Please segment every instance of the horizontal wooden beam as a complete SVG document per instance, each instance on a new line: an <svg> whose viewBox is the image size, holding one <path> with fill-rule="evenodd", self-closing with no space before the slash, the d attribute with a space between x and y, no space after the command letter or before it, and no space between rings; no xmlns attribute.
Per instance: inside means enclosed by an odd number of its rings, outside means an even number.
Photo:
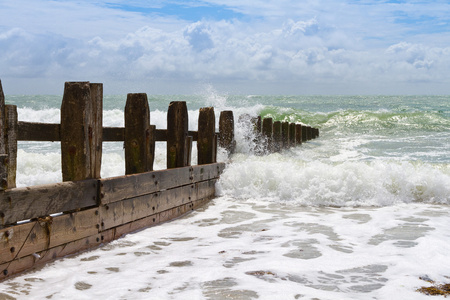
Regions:
<svg viewBox="0 0 450 300"><path fill-rule="evenodd" d="M104 179L100 179L100 198L101 204L106 204L122 200L152 193L159 191L190 184L201 181L217 178L221 174L225 167L225 163L216 163L212 164L163 170L144 173L128 175Z"/></svg>
<svg viewBox="0 0 450 300"><path fill-rule="evenodd" d="M97 205L97 179L86 180L73 182L72 181L60 183L13 189L7 190L0 192L0 227L7 226L16 222L50 215L56 213L78 210Z"/></svg>
<svg viewBox="0 0 450 300"><path fill-rule="evenodd" d="M18 124L18 141L61 141L60 130L60 124L44 123L27 122L19 121ZM103 127L103 142L124 142L125 129L124 127ZM155 129L155 138L157 142L167 141L167 129ZM198 131L189 131L189 136L192 136L194 141L197 141L198 137Z"/></svg>
<svg viewBox="0 0 450 300"><path fill-rule="evenodd" d="M98 207L86 210L52 217L48 217L11 227L0 229L0 263L16 259L51 248L90 236L97 234L99 230L99 218Z"/></svg>

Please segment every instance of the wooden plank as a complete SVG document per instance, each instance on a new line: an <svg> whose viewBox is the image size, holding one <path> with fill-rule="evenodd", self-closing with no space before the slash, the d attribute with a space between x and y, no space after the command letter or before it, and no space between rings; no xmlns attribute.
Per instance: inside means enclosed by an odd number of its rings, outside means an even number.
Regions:
<svg viewBox="0 0 450 300"><path fill-rule="evenodd" d="M153 170L153 164L154 158L151 149L155 148L151 144L154 140L151 135L150 122L150 114L147 96L145 93L131 93L127 95L127 100L125 108L125 140L124 144L125 152L125 174L133 174L147 172Z"/></svg>
<svg viewBox="0 0 450 300"><path fill-rule="evenodd" d="M0 215L1 225L4 226L23 220L46 216L54 213L77 210L93 206L97 204L97 180L92 179L83 181L71 182L67 182L7 190L0 193Z"/></svg>
<svg viewBox="0 0 450 300"><path fill-rule="evenodd" d="M187 166L186 142L186 138L188 135L188 114L187 109L186 102L182 101L175 101L170 103L168 110L167 119L167 169L183 167Z"/></svg>
<svg viewBox="0 0 450 300"><path fill-rule="evenodd" d="M101 206L99 209L101 221L101 230L104 230L131 222L168 209L185 204L192 201L193 196L195 199L195 185L193 184L162 191L116 202Z"/></svg>
<svg viewBox="0 0 450 300"><path fill-rule="evenodd" d="M13 261L0 264L0 281L15 274L29 270L59 258L99 246L102 242L100 233L84 238L43 251L32 254Z"/></svg>
<svg viewBox="0 0 450 300"><path fill-rule="evenodd" d="M213 107L200 108L198 123L198 134L197 149L198 165L214 163L216 162L215 160L216 156L214 142L215 144L215 115Z"/></svg>
<svg viewBox="0 0 450 300"><path fill-rule="evenodd" d="M43 123L25 122L20 121L18 124L18 140L21 141L61 141L60 132L60 124Z"/></svg>
<svg viewBox="0 0 450 300"><path fill-rule="evenodd" d="M225 163L216 163L212 164L198 166L194 166L192 170L192 182L196 182L203 181L215 178L218 178L225 168Z"/></svg>
<svg viewBox="0 0 450 300"><path fill-rule="evenodd" d="M100 196L102 204L107 204L125 199L156 192L156 191L168 189L200 181L218 177L223 171L225 167L225 163L215 163L215 164L178 168L167 170L162 170L138 174L128 175L110 178L100 179Z"/></svg>
<svg viewBox="0 0 450 300"><path fill-rule="evenodd" d="M98 209L94 208L78 212L51 217L44 218L34 221L5 228L0 230L0 265L4 262L19 258L67 243L76 240L93 235L98 233L99 218Z"/></svg>

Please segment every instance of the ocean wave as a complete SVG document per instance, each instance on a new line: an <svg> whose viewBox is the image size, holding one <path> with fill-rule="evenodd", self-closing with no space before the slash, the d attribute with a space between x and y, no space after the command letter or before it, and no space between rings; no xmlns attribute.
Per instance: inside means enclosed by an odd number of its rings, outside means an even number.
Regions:
<svg viewBox="0 0 450 300"><path fill-rule="evenodd" d="M266 157L238 154L233 156L232 161L225 170L220 179L220 189L222 194L242 199L257 198L299 205L328 206L381 206L405 203L417 202L443 204L450 204L450 170L447 164L438 165L400 161L351 161L336 163L317 161L308 161L279 154L272 154Z"/></svg>

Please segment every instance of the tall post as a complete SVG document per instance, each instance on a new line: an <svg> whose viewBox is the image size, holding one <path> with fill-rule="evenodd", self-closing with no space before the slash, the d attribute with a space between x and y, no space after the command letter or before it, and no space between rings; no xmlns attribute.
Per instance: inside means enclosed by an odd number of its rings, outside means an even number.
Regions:
<svg viewBox="0 0 450 300"><path fill-rule="evenodd" d="M204 108L200 108L199 116L198 121L198 133L197 148L198 164L208 164L217 162L216 161L215 132L215 115L213 107L208 107Z"/></svg>
<svg viewBox="0 0 450 300"><path fill-rule="evenodd" d="M296 143L297 145L301 145L302 143L302 126L301 124L297 124L295 125L296 129Z"/></svg>
<svg viewBox="0 0 450 300"><path fill-rule="evenodd" d="M287 122L282 122L282 148L286 149L289 148L289 123Z"/></svg>
<svg viewBox="0 0 450 300"><path fill-rule="evenodd" d="M231 154L234 153L235 148L234 131L234 119L233 112L231 111L223 111L220 113L219 124L219 146L226 149L230 155Z"/></svg>
<svg viewBox="0 0 450 300"><path fill-rule="evenodd" d="M265 140L267 152L271 153L272 151L273 153L273 119L271 118L264 118L262 124L262 133Z"/></svg>
<svg viewBox="0 0 450 300"><path fill-rule="evenodd" d="M274 151L276 152L280 152L282 148L283 143L282 138L282 125L280 121L275 121L273 124L273 137Z"/></svg>
<svg viewBox="0 0 450 300"><path fill-rule="evenodd" d="M97 111L102 106L93 104L93 98L99 100L99 95L101 89L99 85L93 85L92 91L97 94L91 97L91 86L89 82L66 82L64 92L61 108L61 128L60 126L61 144L62 168L63 181L67 181L82 180L90 178L95 178L100 172L99 168L97 171L98 161L102 157L97 153L102 149L96 149L92 150L102 138L97 136L102 133L97 130L103 125L94 119L102 113Z"/></svg>
<svg viewBox="0 0 450 300"><path fill-rule="evenodd" d="M152 134L150 123L150 113L147 96L145 93L132 93L127 95L127 99L125 109L125 138L124 142L125 150L125 172L127 175L152 171L154 159L153 153L154 145L154 134Z"/></svg>
<svg viewBox="0 0 450 300"><path fill-rule="evenodd" d="M188 134L188 114L187 109L186 102L180 101L174 101L169 104L167 122L167 169L174 168L183 167L187 166L188 159L186 151L186 142Z"/></svg>
<svg viewBox="0 0 450 300"><path fill-rule="evenodd" d="M289 139L290 147L295 147L296 145L296 128L295 123L290 123L289 126Z"/></svg>
<svg viewBox="0 0 450 300"><path fill-rule="evenodd" d="M103 137L103 124L102 120L103 110L103 84L99 83L90 83L90 89L92 109L92 125L93 127L92 132L96 133L89 136L92 138L90 150L90 155L92 160L91 169L91 173L93 178L100 178L101 168L102 151Z"/></svg>

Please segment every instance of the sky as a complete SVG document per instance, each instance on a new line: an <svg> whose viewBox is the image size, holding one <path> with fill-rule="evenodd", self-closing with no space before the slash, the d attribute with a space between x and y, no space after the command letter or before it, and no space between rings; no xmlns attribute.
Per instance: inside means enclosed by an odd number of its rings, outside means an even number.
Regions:
<svg viewBox="0 0 450 300"><path fill-rule="evenodd" d="M65 81L87 81L104 83L104 94L124 94L134 92L145 92L149 94L195 94L208 87L227 94L282 94L286 95L307 94L450 94L450 2L446 0L277 0L206 0L200 1L76 0L0 0L0 78L5 94L62 94Z"/></svg>

